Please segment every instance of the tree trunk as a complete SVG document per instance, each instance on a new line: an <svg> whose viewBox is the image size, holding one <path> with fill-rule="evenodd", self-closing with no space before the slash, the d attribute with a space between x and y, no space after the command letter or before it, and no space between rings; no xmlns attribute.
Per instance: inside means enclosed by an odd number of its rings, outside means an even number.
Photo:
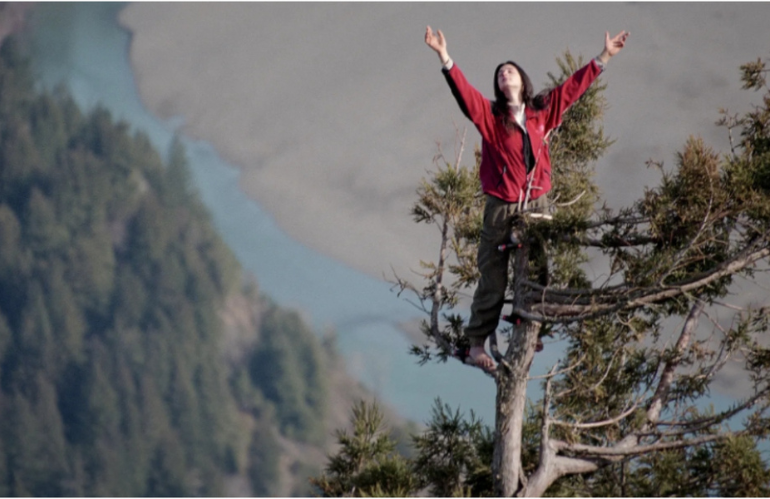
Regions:
<svg viewBox="0 0 770 499"><path fill-rule="evenodd" d="M511 497L518 491L520 483L525 482L521 462L523 427L527 398L526 390L528 374L534 355L539 327L538 323L524 323L515 327L511 340L510 352L506 356L510 369L504 366L500 367L497 385L496 410L496 435L492 469L495 496Z"/></svg>
<svg viewBox="0 0 770 499"><path fill-rule="evenodd" d="M521 462L523 426L527 400L526 396L527 380L530 368L534 355L540 327L539 323L516 320L506 353L504 365L499 367L497 381L495 445L492 468L494 494L501 497L512 497L526 481ZM511 285L513 310L529 310L524 301L525 292L524 281L529 275L529 260L530 246L526 239L518 250L513 251L513 263L514 269Z"/></svg>

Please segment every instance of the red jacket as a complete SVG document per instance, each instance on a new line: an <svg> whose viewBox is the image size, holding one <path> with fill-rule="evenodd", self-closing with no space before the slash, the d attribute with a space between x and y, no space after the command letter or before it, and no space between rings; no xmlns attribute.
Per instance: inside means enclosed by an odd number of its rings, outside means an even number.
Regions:
<svg viewBox="0 0 770 499"><path fill-rule="evenodd" d="M523 131L517 127L513 132L507 131L501 116L495 116L492 111L492 103L468 83L455 63L445 74L461 109L475 125L482 137L482 161L480 167L480 176L483 192L509 202L524 201L528 179L533 175L530 201L539 197L551 190L551 167L548 145L549 132L559 125L563 114L587 89L601 72L599 65L594 60L577 71L562 84L550 91L550 101L547 107L539 111L525 107L526 124L536 164L528 176L523 153L524 137Z"/></svg>

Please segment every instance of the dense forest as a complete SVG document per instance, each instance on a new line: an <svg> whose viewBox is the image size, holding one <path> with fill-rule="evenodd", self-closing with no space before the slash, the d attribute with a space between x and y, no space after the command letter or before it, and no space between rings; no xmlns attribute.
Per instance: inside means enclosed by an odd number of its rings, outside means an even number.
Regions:
<svg viewBox="0 0 770 499"><path fill-rule="evenodd" d="M296 312L281 309L260 294L254 282L244 278L236 259L217 233L192 184L182 145L176 140L166 155L158 152L145 134L113 119L105 108L81 111L66 90L39 91L19 43L9 37L0 48L0 496L155 496L308 494L307 481L298 479L316 472L318 464L285 457L288 446L310 446L322 457L329 432L326 421L329 371L335 348L323 344Z"/></svg>

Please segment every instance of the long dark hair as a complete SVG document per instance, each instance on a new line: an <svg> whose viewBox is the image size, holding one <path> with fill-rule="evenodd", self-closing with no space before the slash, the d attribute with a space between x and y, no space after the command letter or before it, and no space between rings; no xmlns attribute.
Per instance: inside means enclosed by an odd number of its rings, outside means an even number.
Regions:
<svg viewBox="0 0 770 499"><path fill-rule="evenodd" d="M535 95L531 81L525 71L516 63L512 61L507 61L498 65L494 73L494 86L495 100L493 104L493 114L502 116L505 124L509 127L514 126L510 120L508 110L508 99L499 86L498 81L498 74L501 68L505 65L511 65L515 67L519 73L522 81L522 102L529 108L535 110L541 110L547 107L549 103L549 93L547 89Z"/></svg>

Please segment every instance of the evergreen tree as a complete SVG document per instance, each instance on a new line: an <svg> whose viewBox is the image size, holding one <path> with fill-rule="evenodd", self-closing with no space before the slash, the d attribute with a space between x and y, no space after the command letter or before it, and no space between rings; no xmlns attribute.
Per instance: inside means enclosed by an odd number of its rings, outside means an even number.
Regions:
<svg viewBox="0 0 770 499"><path fill-rule="evenodd" d="M423 433L412 438L418 455L414 458L413 468L430 495L440 497L451 497L471 495L476 496L487 493L491 485L490 469L493 445L491 434L472 413L468 422L457 409L453 414L450 408L437 400L434 406L431 420Z"/></svg>
<svg viewBox="0 0 770 499"><path fill-rule="evenodd" d="M770 161L770 94L763 60L741 66L745 87L766 92L760 105L742 116L725 113L719 123L741 136L728 154L719 154L698 138L688 139L671 172L661 168L661 184L647 189L643 198L616 213L599 203L591 165L610 145L599 124L604 105L601 85L594 85L567 114L551 142L554 167L553 220L520 216L521 246L513 251L508 305L510 325L501 331L508 348L501 352L493 334L491 348L498 362L496 416L490 473L493 495L659 495L764 494L768 486L768 469L756 447L768 434L769 357L761 339L769 327L764 307L724 308L723 298L733 292L731 285L739 278L751 279L770 254ZM447 313L457 302L457 293L477 280L474 259L482 213L476 168L460 167L460 156L440 167L420 186L413 214L418 223L437 224L442 235L437 263L424 264L426 283L421 289L399 278L400 292L414 291L430 317L423 326L429 345L413 348L422 361L449 359L462 344L462 316ZM741 360L751 392L727 410L700 413L694 407L708 395L715 376L731 360ZM566 343L565 354L542 379L545 396L528 410L526 392L538 337L546 333ZM543 262L530 262L529 248L535 241L545 245L550 273L547 287L534 274ZM581 269L591 251L601 252L608 267L598 279ZM707 320L716 308L734 312L730 327L712 320L713 333L709 336ZM562 81L581 64L567 54L553 83ZM469 485L474 473L451 474L452 494ZM430 473L439 472L444 464L424 462ZM456 430L448 427L440 439L450 439Z"/></svg>
<svg viewBox="0 0 770 499"><path fill-rule="evenodd" d="M324 354L314 333L295 315L270 304L272 318L249 332L263 341L230 365L225 361L222 312L230 295L239 296L240 267L223 241L194 189L182 142L175 139L165 162L145 134L115 120L103 106L83 114L63 87L50 93L35 91L30 69L11 37L0 48L0 495L101 496L223 495L227 477L237 473L257 491L274 491L286 442L276 435L276 426L302 440L323 444L327 378ZM272 368L250 376L253 356L268 351ZM251 296L251 307L268 307L259 296Z"/></svg>
<svg viewBox="0 0 770 499"><path fill-rule="evenodd" d="M107 111L100 108L83 117L65 93L34 95L26 73L29 68L10 43L3 46L0 64L0 109L4 116L0 168L3 186L0 198L0 370L3 430L4 487L10 494L59 495L67 493L98 495L142 495L151 490L216 493L222 482L224 448L233 443L233 405L228 400L223 370L206 365L219 362L217 307L223 300L217 296L232 289L233 270L219 270L209 247L196 253L197 240L179 238L181 230L204 234L219 252L224 247L192 196L174 207L181 216L167 214L155 197L165 195L161 183L167 169L142 135L130 136L126 124L115 124ZM220 278L212 292L197 293L195 306L186 302L188 281L205 282L212 271ZM160 385L166 390L153 399L155 411L141 411L139 390ZM154 458L170 471L181 465L181 472L149 478ZM157 451L162 441L176 442L180 452ZM190 269L180 255L203 262L205 269ZM188 474L196 468L204 483L191 487ZM184 151L176 150L175 176L181 175L179 160ZM138 384L145 371L161 377ZM168 367L176 360L180 367L172 380ZM142 208L155 211L142 220ZM131 237L129 227L146 239ZM146 249L147 258L131 254ZM201 270L201 278L188 276Z"/></svg>
<svg viewBox="0 0 770 499"><path fill-rule="evenodd" d="M340 448L336 455L330 457L324 475L310 480L326 496L405 496L417 487L417 479L412 473L406 460L394 452L396 444L383 425L383 415L377 403L369 404L359 400L353 407L350 421L353 429L351 434L344 430L337 430L337 438Z"/></svg>
<svg viewBox="0 0 770 499"><path fill-rule="evenodd" d="M277 417L280 423L282 432L288 436L311 442L319 442L323 437L324 428L322 419L318 419L318 415L325 412L326 384L323 375L323 362L319 344L308 340L314 334L306 329L296 312L285 312L271 305L263 317L262 329L264 336L263 342L250 361L250 370L253 381L262 391L267 399L275 404Z"/></svg>
<svg viewBox="0 0 770 499"><path fill-rule="evenodd" d="M263 497L276 496L281 479L278 460L274 459L275 455L280 453L280 446L271 426L264 419L259 421L252 434L248 449L248 463L247 473L255 496Z"/></svg>

